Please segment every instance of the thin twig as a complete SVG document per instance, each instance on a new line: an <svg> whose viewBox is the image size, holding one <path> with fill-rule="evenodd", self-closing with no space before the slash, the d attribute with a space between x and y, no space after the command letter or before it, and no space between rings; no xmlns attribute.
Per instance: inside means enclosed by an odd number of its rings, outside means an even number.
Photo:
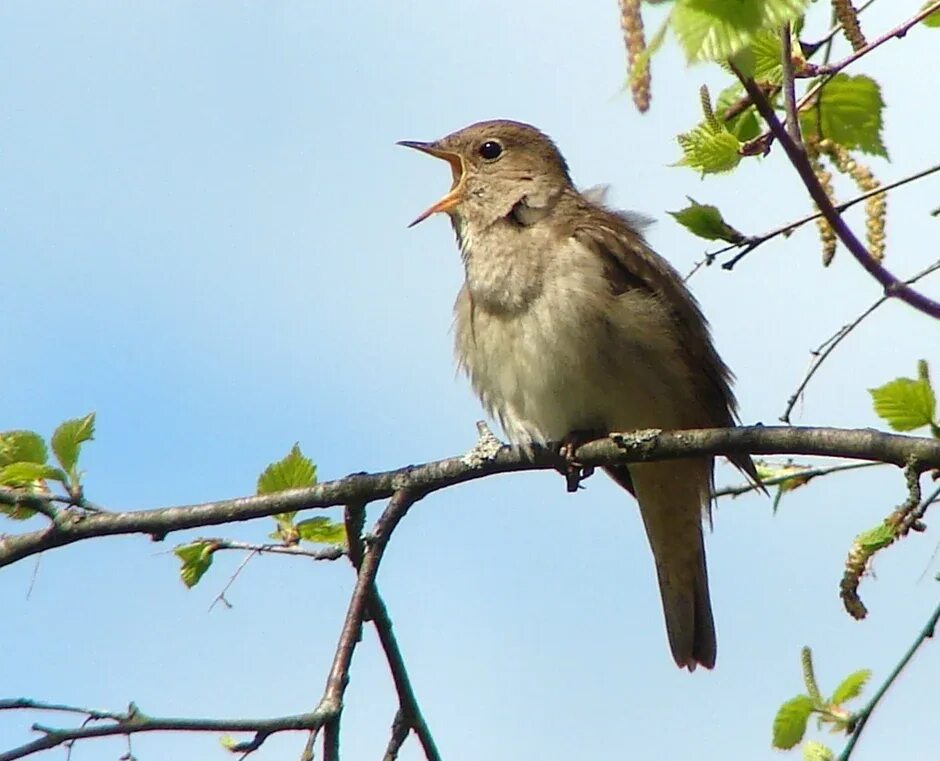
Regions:
<svg viewBox="0 0 940 761"><path fill-rule="evenodd" d="M752 78L744 76L732 63L731 66L751 96L756 107L785 151L808 191L825 218L845 246L861 265L883 286L886 294L896 297L918 310L940 320L940 304L919 293L900 281L873 257L840 216L815 174L804 152L792 140L770 104ZM940 0L936 3L940 8Z"/></svg>
<svg viewBox="0 0 940 761"><path fill-rule="evenodd" d="M213 551L230 550L252 552L262 555L268 554L310 558L319 561L333 561L343 557L346 553L343 547L336 545L324 547L320 549L310 549L297 545L272 544L268 543L262 544L243 542L225 539L211 538L200 538L192 541L197 542L208 542L214 544Z"/></svg>
<svg viewBox="0 0 940 761"><path fill-rule="evenodd" d="M850 323L844 325L834 334L812 351L813 359L803 379L793 393L788 399L786 407L779 419L786 424L790 424L790 416L796 404L803 394L807 386L822 365L840 343L865 319L891 298L886 295L878 299L855 319ZM912 284L935 271L940 270L940 260L905 281L908 285Z"/></svg>
<svg viewBox="0 0 940 761"><path fill-rule="evenodd" d="M836 15L833 11L833 24L825 35L811 45L813 52L823 46L830 47L834 38L843 28L841 22L835 23ZM873 4L876 0L868 0L856 9L856 14L859 15ZM828 53L824 53L824 62L828 64L829 58Z"/></svg>
<svg viewBox="0 0 940 761"><path fill-rule="evenodd" d="M247 553L243 559L229 578L226 583L210 604L208 610L211 611L218 603L222 603L231 610L232 606L225 596L226 593L234 583L240 574L251 560L258 555L258 551L254 550Z"/></svg>
<svg viewBox="0 0 940 761"><path fill-rule="evenodd" d="M762 478L761 483L766 487L782 484L795 480L807 482L813 478L830 475L835 473L881 466L885 463L869 462L862 462L830 466L808 467L789 473L767 478ZM760 489L759 485L749 483L736 486L728 486L716 490L711 494L715 499L728 496L736 497Z"/></svg>
<svg viewBox="0 0 940 761"><path fill-rule="evenodd" d="M890 40L896 38L903 38L909 30L929 15L940 9L940 0L935 0L935 2L923 7L919 12L904 22L864 46L838 62L819 67L807 66L806 70L796 75L802 77L832 76Z"/></svg>
<svg viewBox="0 0 940 761"><path fill-rule="evenodd" d="M940 604L938 604L925 625L915 640L866 706L854 716L855 724L847 743L839 757L839 761L848 761L872 713L888 690L911 660L917 651L924 642L934 636L937 625L940 620Z"/></svg>
<svg viewBox="0 0 940 761"><path fill-rule="evenodd" d="M731 270L742 259L761 244L781 235L787 236L800 227L824 215L818 211L757 236L748 236L741 242L730 244L714 252L707 254L705 263L710 263L709 258L713 259L733 249L744 247L743 251L727 262L722 264L722 269ZM874 188L835 206L836 211L842 212L855 205L866 200L872 196L879 195L940 171L940 163L929 168L917 172L888 184Z"/></svg>
<svg viewBox="0 0 940 761"><path fill-rule="evenodd" d="M57 728L36 724L32 728L43 735L37 739L6 751L0 751L0 761L15 761L33 754L78 740L159 731L254 733L255 739L244 745L260 746L267 737L280 732L312 729L321 725L332 716L328 711L319 708L311 713L279 717L272 719L233 719L175 718L154 717L145 714L132 704L130 710L124 714L91 710L84 711L68 706L57 707L53 704L41 704L20 699L11 701L0 701L0 709L35 708L42 710L60 710L85 714L90 719L96 721L109 721L104 725L90 725L77 728ZM245 750L238 745L239 752Z"/></svg>
<svg viewBox="0 0 940 761"><path fill-rule="evenodd" d="M791 29L790 23L786 23L780 30L781 52L782 87L784 99L786 118L786 126L791 139L796 146L803 150L803 145L796 105Z"/></svg>

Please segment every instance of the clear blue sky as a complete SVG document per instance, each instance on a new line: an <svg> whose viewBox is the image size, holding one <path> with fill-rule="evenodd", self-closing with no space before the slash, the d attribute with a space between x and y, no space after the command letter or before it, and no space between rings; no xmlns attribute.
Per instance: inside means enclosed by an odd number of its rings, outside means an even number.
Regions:
<svg viewBox="0 0 940 761"><path fill-rule="evenodd" d="M440 217L409 231L406 224L449 187L447 167L393 145L399 139L431 139L480 119L501 117L533 122L556 138L581 185L611 182L613 202L658 218L649 240L683 272L707 250L667 216L690 196L719 205L733 224L753 234L808 212L808 202L781 154L747 163L734 177L703 180L679 167L674 135L698 121L698 85L722 82L716 69L685 69L671 41L654 64L653 111L640 117L620 90L625 68L615 3L475 2L55 2L8 0L0 6L0 240L4 277L0 429L33 428L48 434L59 420L97 410L99 430L84 454L88 497L115 510L186 503L251 493L259 470L299 440L324 479L459 454L472 446L480 407L451 365L450 307L462 276L449 225ZM720 653L714 672L679 673L668 654L651 562L634 503L600 477L572 497L553 473L493 478L433 496L418 505L398 529L380 578L418 693L446 759L773 758L769 730L777 705L800 690L799 647L813 646L824 688L851 670L869 666L882 679L936 604L935 533L915 536L880 556L863 590L871 618L858 624L845 615L836 594L846 547L902 499L902 475L887 468L820 482L789 497L775 517L767 500L751 496L720 505L707 547ZM192 535L174 535L162 545L131 537L88 542L44 555L28 601L33 559L0 572L0 693L116 709L134 699L149 714L210 716L271 715L309 710L319 698L353 578L347 566L270 558L253 561L229 594L234 610L206 609L241 558L222 556L197 589L184 590L171 549ZM775 423L817 344L878 297L877 287L843 251L822 271L815 233L809 228L759 249L733 272L705 269L691 281L738 381L743 420ZM877 427L866 389L907 373L937 345L935 324L893 304L852 336L814 381L797 422ZM920 29L866 59L856 72L874 72L886 88L886 140L894 161L872 160L877 175L889 181L935 161L940 105L922 76L940 67L940 32ZM855 758L931 758L940 742L933 706L940 646L929 643L870 724ZM347 759L380 758L396 706L375 638L369 631L354 663L342 738ZM897 274L910 275L937 257L937 182L931 179L891 196L888 257ZM215 738L177 735L134 739L140 759L227 758ZM879 2L863 17L871 37L921 5ZM0 746L24 742L33 716L0 716ZM296 758L304 740L300 735L271 739L257 759ZM72 761L120 756L122 740L77 745ZM260 540L270 528L262 522L226 528L224 536ZM410 741L402 758L420 757Z"/></svg>

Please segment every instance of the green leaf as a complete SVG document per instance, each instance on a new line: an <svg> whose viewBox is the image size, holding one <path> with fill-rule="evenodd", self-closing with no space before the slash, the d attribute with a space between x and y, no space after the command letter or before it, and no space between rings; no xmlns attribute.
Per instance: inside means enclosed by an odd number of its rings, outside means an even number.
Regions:
<svg viewBox="0 0 940 761"><path fill-rule="evenodd" d="M45 443L41 436L34 432L26 430L13 430L0 433L0 467L16 462L22 462L45 463L48 458L48 451Z"/></svg>
<svg viewBox="0 0 940 761"><path fill-rule="evenodd" d="M773 723L773 747L781 749L790 749L801 741L805 733L808 719L813 709L813 702L808 695L799 695L784 703L779 709Z"/></svg>
<svg viewBox="0 0 940 761"><path fill-rule="evenodd" d="M216 547L213 542L197 541L184 545L180 545L174 549L174 554L181 560L180 578L188 588L194 587L211 565Z"/></svg>
<svg viewBox="0 0 940 761"><path fill-rule="evenodd" d="M47 464L23 461L24 462L15 462L0 468L0 485L15 487L30 487L48 479L66 483L67 475L60 469Z"/></svg>
<svg viewBox="0 0 940 761"><path fill-rule="evenodd" d="M757 82L781 85L783 79L782 68L782 46L779 33L775 31L765 31L755 35L751 43L750 47L754 55L754 71L752 76Z"/></svg>
<svg viewBox="0 0 940 761"><path fill-rule="evenodd" d="M314 517L297 523L296 528L302 540L318 543L345 545L346 541L345 525L333 521L325 517Z"/></svg>
<svg viewBox="0 0 940 761"><path fill-rule="evenodd" d="M677 138L684 155L678 164L689 166L704 174L730 171L741 161L740 142L713 112L707 87L700 88L700 98L705 120L690 132L679 134Z"/></svg>
<svg viewBox="0 0 940 761"><path fill-rule="evenodd" d="M303 455L300 449L299 444L295 443L289 453L281 460L270 464L257 480L257 494L262 495L290 489L309 487L316 484L316 468L312 461Z"/></svg>
<svg viewBox="0 0 940 761"><path fill-rule="evenodd" d="M689 198L690 206L676 212L667 212L672 216L682 225L695 235L708 240L721 240L731 243L738 243L744 240L744 236L734 228L727 224L718 208L712 205L699 204L693 199Z"/></svg>
<svg viewBox="0 0 940 761"><path fill-rule="evenodd" d="M916 380L908 378L898 378L876 389L869 389L876 414L887 422L891 428L897 431L910 431L933 423L936 410L936 400L929 379L920 378Z"/></svg>
<svg viewBox="0 0 940 761"><path fill-rule="evenodd" d="M868 553L876 552L888 546L894 542L897 537L896 530L884 522L878 526L862 533L857 536L855 541Z"/></svg>
<svg viewBox="0 0 940 761"><path fill-rule="evenodd" d="M678 162L704 174L727 172L734 169L741 160L739 140L727 130L715 131L703 123L690 132L681 134L677 138L684 154L683 158Z"/></svg>
<svg viewBox="0 0 940 761"><path fill-rule="evenodd" d="M859 696L871 675L871 671L867 669L862 669L849 675L837 686L830 699L830 703L834 705L840 706L847 701Z"/></svg>
<svg viewBox="0 0 940 761"><path fill-rule="evenodd" d="M808 0L677 0L672 13L672 26L689 63L708 60L719 61L728 58L748 45L758 32L779 29L786 22L794 20L802 14Z"/></svg>
<svg viewBox="0 0 940 761"><path fill-rule="evenodd" d="M84 417L67 420L57 427L51 438L51 446L56 457L64 470L71 473L77 463L82 443L93 439L95 419L95 413L91 412Z"/></svg>
<svg viewBox="0 0 940 761"><path fill-rule="evenodd" d="M835 757L833 752L826 746L816 741L806 741L802 749L802 753L804 761L834 761Z"/></svg>
<svg viewBox="0 0 940 761"><path fill-rule="evenodd" d="M940 10L938 10L925 17L922 21L923 25L933 28L940 28ZM922 7L922 9L932 4L934 0L928 0Z"/></svg>
<svg viewBox="0 0 940 761"><path fill-rule="evenodd" d="M852 76L838 73L828 81L820 92L817 105L801 113L801 124L807 135L830 139L848 149L857 149L867 153L888 157L887 151L882 141L883 113L884 104L878 83L866 75Z"/></svg>

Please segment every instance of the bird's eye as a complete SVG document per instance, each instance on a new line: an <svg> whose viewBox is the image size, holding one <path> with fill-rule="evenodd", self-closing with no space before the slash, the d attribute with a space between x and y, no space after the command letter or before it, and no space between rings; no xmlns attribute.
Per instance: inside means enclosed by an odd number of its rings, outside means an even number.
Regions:
<svg viewBox="0 0 940 761"><path fill-rule="evenodd" d="M502 154L503 148L497 141L489 140L480 145L478 153L479 152L480 156L486 160L495 160Z"/></svg>

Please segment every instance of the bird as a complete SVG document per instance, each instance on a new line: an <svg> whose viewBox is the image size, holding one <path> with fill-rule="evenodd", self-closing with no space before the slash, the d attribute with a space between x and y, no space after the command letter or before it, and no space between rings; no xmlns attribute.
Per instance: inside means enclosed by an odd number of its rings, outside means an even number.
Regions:
<svg viewBox="0 0 940 761"><path fill-rule="evenodd" d="M565 159L549 136L529 124L505 119L477 122L433 142L403 141L397 143L447 161L454 179L450 191L413 221L411 227L440 211L450 216L466 277L454 305L455 357L489 415L497 420L512 443L525 446L584 441L616 431L731 427L737 423L737 405L731 387L733 375L717 352L702 310L676 270L647 244L642 232L642 217L606 207L596 191L578 192ZM605 466L606 474L636 498L655 564L669 646L679 668L714 667L718 650L709 590L702 521L710 515L714 457L700 456L668 461ZM756 484L760 482L750 456L735 455L729 459Z"/></svg>

